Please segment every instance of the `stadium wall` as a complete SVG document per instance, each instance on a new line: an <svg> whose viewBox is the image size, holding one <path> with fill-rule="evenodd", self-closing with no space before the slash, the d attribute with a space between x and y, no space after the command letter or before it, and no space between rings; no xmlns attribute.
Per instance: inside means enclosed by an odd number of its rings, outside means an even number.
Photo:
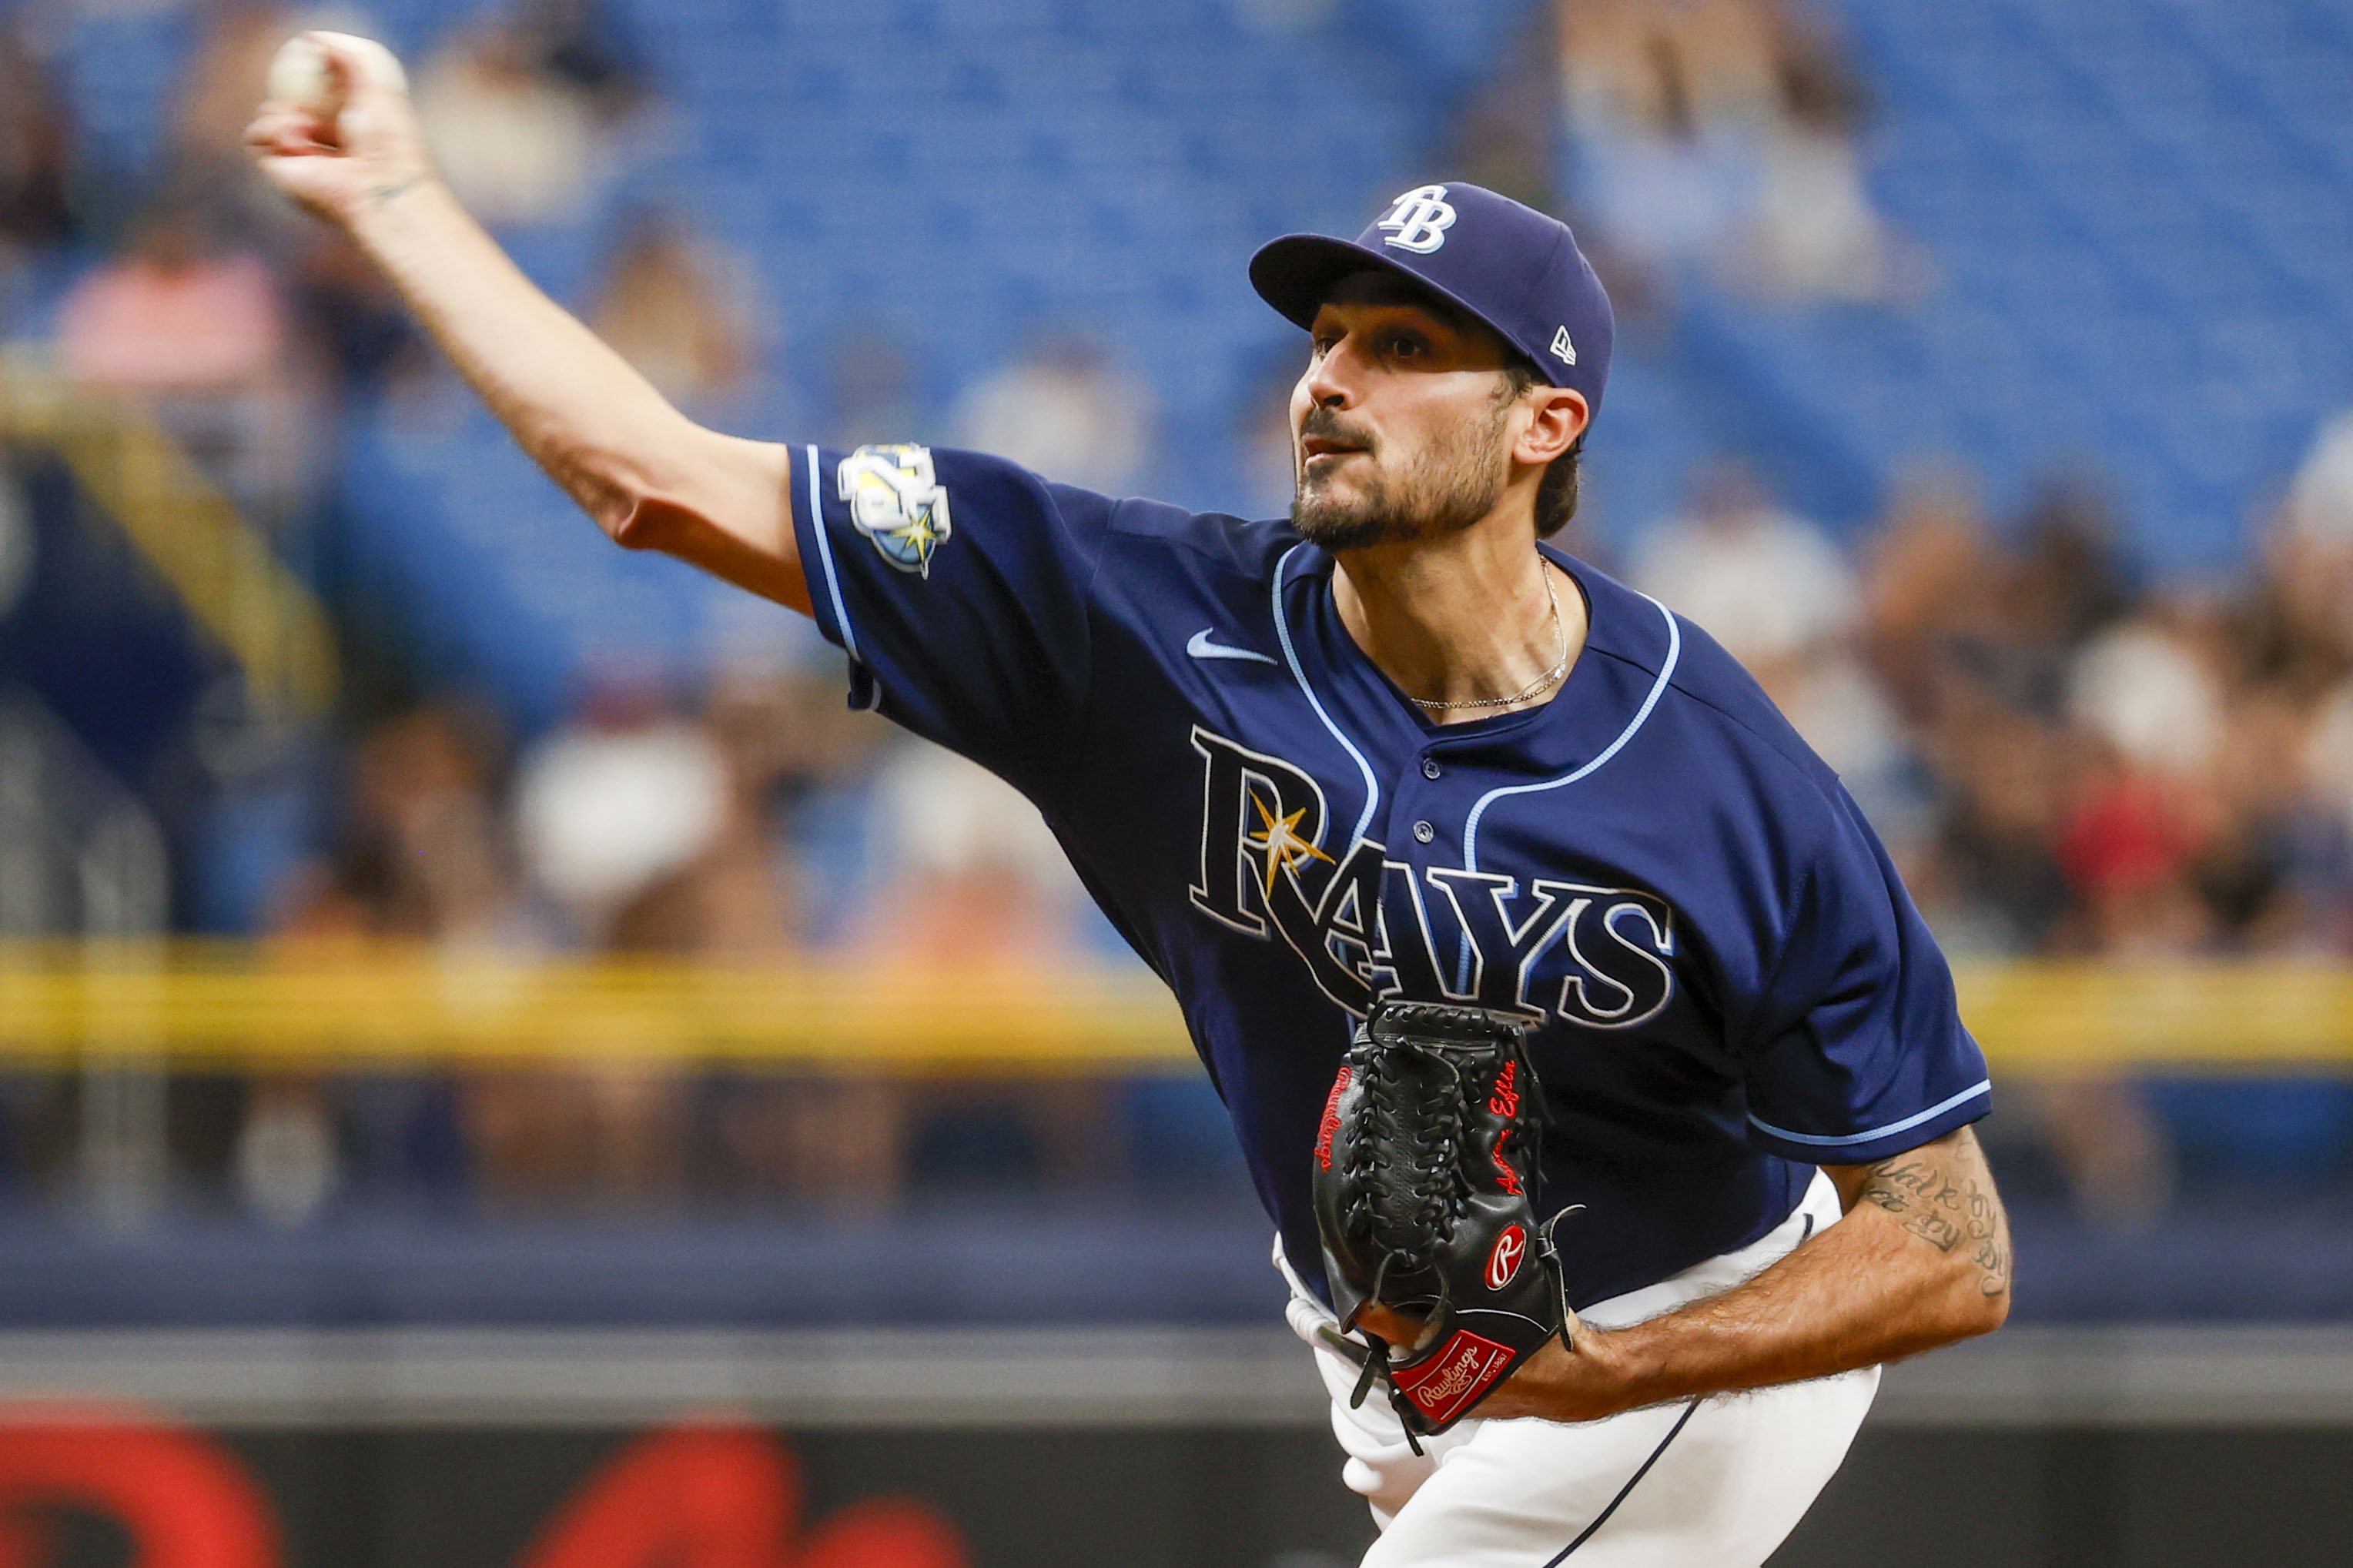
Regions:
<svg viewBox="0 0 2353 1568"><path fill-rule="evenodd" d="M1320 1391L1297 1346L1278 1330L557 1333L441 1331L0 1334L0 1512L42 1519L62 1568L134 1561L166 1537L215 1568L722 1568L741 1563L856 1568L1345 1568L1370 1539L1360 1504L1340 1487ZM1923 1568L2204 1568L2227 1552L2283 1568L2344 1563L2353 1534L2353 1330L2023 1330L1894 1368L1853 1456L1773 1568L1903 1562Z"/></svg>

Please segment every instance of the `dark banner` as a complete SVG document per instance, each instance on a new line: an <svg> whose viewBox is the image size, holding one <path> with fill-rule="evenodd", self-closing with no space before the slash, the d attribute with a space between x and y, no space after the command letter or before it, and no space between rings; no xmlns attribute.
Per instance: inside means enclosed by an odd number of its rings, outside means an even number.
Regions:
<svg viewBox="0 0 2353 1568"><path fill-rule="evenodd" d="M788 1433L724 1421L632 1432L396 1429L205 1433L121 1410L17 1411L0 1431L0 1564L7 1568L1349 1568L1372 1537L1361 1503L1341 1489L1329 1437L1315 1430L983 1429ZM2217 1562L2339 1568L2353 1556L2353 1432L2316 1429L2258 1431L1872 1432L1772 1568L2211 1568Z"/></svg>

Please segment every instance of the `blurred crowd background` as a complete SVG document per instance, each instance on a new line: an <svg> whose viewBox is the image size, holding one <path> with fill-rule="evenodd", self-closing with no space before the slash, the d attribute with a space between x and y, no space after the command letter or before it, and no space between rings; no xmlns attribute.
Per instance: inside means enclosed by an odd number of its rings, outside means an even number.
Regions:
<svg viewBox="0 0 2353 1568"><path fill-rule="evenodd" d="M2353 938L2353 11L2327 0L406 0L321 13L235 0L16 0L0 10L0 399L16 403L0 476L0 936L220 936L291 947L387 939L518 954L667 955L731 965L871 964L1132 967L1023 802L980 772L844 708L840 661L790 615L605 544L509 447L348 246L271 197L237 151L271 51L305 25L371 33L403 52L444 174L533 273L697 418L761 437L976 446L1069 482L1264 517L1287 506L1291 460L1280 410L1303 349L1242 278L1255 243L1301 227L1351 233L1398 188L1471 177L1570 219L1618 301L1621 347L1571 548L1698 620L1744 660L1861 799L1955 960L2342 958ZM567 1073L174 1074L165 1214L302 1228L356 1213L670 1213L1093 1192L1248 1204L1208 1086L1167 1079L934 1083L605 1068ZM2353 1196L2353 1092L2334 1079L2021 1083L1987 1131L2022 1203L2127 1231L2177 1207ZM23 407L62 395L171 445L292 584L262 610L222 611L107 508L73 453L24 433ZM91 1092L78 1074L22 1069L0 1079L0 1180L19 1215L70 1210ZM325 617L341 677L326 701L290 701L206 628L310 606Z"/></svg>

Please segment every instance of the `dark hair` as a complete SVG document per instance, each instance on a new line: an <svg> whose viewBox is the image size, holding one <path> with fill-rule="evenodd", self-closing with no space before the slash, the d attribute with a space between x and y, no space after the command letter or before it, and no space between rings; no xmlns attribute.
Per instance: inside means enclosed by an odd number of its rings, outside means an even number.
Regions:
<svg viewBox="0 0 2353 1568"><path fill-rule="evenodd" d="M1586 433L1581 430L1567 450L1548 465L1536 497L1535 516L1538 537L1548 538L1557 534L1575 518L1581 494L1581 458ZM1524 356L1517 356L1504 367L1504 384L1499 402L1511 402L1536 384L1549 384L1533 363Z"/></svg>

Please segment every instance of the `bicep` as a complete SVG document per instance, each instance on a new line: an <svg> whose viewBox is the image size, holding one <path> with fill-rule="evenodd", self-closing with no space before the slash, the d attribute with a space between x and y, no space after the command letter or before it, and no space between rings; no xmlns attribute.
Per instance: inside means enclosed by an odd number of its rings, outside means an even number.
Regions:
<svg viewBox="0 0 2353 1568"><path fill-rule="evenodd" d="M624 547L653 550L680 558L733 584L807 615L812 608L794 528L789 447L728 436L681 421L684 426L659 472L649 474L635 489L628 514L612 532Z"/></svg>

